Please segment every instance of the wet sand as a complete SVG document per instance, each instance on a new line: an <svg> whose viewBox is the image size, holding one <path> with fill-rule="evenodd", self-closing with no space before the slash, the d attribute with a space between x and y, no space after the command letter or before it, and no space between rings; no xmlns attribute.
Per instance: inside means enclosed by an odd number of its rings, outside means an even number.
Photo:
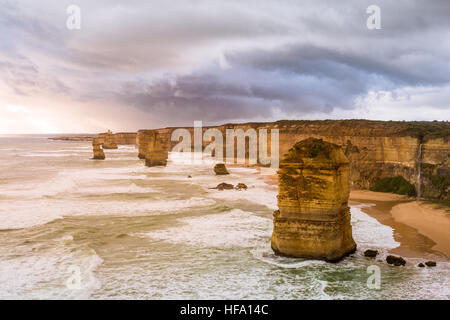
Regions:
<svg viewBox="0 0 450 320"><path fill-rule="evenodd" d="M401 244L400 246L389 251L395 254L411 258L420 258L434 260L450 260L450 216L443 209L399 195L374 192L363 190L351 191L350 200L350 204L374 204L361 209L366 213L376 219L381 223L389 226L394 229L394 239Z"/></svg>
<svg viewBox="0 0 450 320"><path fill-rule="evenodd" d="M431 239L436 243L431 249L445 254L450 259L450 218L442 210L434 208L432 205L428 205L414 200L413 202L403 203L392 208L391 212L394 219L400 223L404 223L411 227L415 228L421 234Z"/></svg>

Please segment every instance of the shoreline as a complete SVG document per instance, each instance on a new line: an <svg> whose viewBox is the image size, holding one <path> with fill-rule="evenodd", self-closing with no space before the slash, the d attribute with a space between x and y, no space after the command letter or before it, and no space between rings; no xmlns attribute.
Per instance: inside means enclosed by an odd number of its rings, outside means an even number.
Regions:
<svg viewBox="0 0 450 320"><path fill-rule="evenodd" d="M349 200L349 205L368 205L361 208L363 212L374 218L380 223L393 229L393 234L394 240L401 244L397 247L389 250L390 253L407 258L413 258L438 261L450 261L450 215L448 211L438 206L401 195L363 190L351 190ZM278 185L278 175L268 175L260 177L264 182L271 186Z"/></svg>
<svg viewBox="0 0 450 320"><path fill-rule="evenodd" d="M398 247L388 250L389 253L407 258L412 258L437 261L450 261L450 216L449 209L426 201L418 201L407 196L389 193L375 192L367 190L351 190L349 200L349 205L368 205L361 208L363 212L374 218L380 223L393 229L393 234L394 240L400 244ZM278 175L262 175L261 178L268 186L278 186Z"/></svg>
<svg viewBox="0 0 450 320"><path fill-rule="evenodd" d="M429 260L446 261L450 261L450 215L446 214L445 210L433 206L404 196L386 193L381 193L364 190L353 190L350 195L349 204L372 204L372 206L362 207L361 210L375 219L379 222L392 228L394 232L394 240L400 243L399 247L389 250L390 253L408 258L420 258Z"/></svg>

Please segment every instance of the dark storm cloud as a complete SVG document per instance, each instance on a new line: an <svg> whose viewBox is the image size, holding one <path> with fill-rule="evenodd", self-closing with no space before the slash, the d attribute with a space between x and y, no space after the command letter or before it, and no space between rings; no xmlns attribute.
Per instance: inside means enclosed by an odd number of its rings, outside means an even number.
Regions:
<svg viewBox="0 0 450 320"><path fill-rule="evenodd" d="M439 46L449 34L449 7L443 0L426 4L416 1L400 1L395 4L381 1L383 30L369 31L364 24L368 15L361 14L369 4L359 3L360 11L328 2L330 6L324 11L324 17L313 20L309 18L301 19L301 24L307 25L310 34L319 39L324 37L327 41L305 41L299 34L299 39L287 44L268 49L250 49L231 52L225 56L232 69L210 68L185 76L170 77L142 86L139 92L125 89L121 95L122 100L160 117L170 117L176 109L190 119L201 119L210 120L261 117L276 118L275 112L280 110L300 115L312 112L330 113L334 108L351 109L356 107L355 100L371 90L392 90L402 86L440 86L450 82L449 47ZM342 24L344 13L349 8L348 24ZM339 17L334 28L332 19L326 19L334 14Z"/></svg>
<svg viewBox="0 0 450 320"><path fill-rule="evenodd" d="M274 110L292 111L297 113L317 111L328 112L337 106L345 108L353 108L353 99L365 90L366 86L356 77L346 80L337 81L336 79L296 74L286 74L282 72L266 72L248 69L243 76L232 70L217 70L213 73L186 76L168 80L162 80L130 90L130 86L124 86L121 101L146 110L159 117L173 117L177 110L187 119L192 120L196 119L213 120L252 118L272 118Z"/></svg>
<svg viewBox="0 0 450 320"><path fill-rule="evenodd" d="M395 56L389 57L379 55L373 52L370 47L362 52L344 51L309 45L301 44L269 51L254 51L233 57L230 61L250 66L257 69L272 71L279 71L336 79L336 80L354 78L361 74L377 76L391 82L404 85L439 84L450 82L449 62L432 55L426 50L418 49L413 52L399 48ZM402 57L409 56L415 56L415 60L408 62L402 62ZM433 72L430 72L430 68L434 68Z"/></svg>

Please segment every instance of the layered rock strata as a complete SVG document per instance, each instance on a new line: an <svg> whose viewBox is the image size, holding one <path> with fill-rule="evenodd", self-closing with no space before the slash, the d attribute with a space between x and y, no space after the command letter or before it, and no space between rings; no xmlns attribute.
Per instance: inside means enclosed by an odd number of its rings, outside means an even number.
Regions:
<svg viewBox="0 0 450 320"><path fill-rule="evenodd" d="M279 151L280 159L297 142L311 137L318 138L341 146L350 163L350 185L352 189L368 189L374 186L378 180L383 178L401 176L413 185L421 197L431 199L450 200L450 122L415 122L352 120L329 120L317 121L293 120L267 123L248 123L203 127L203 134L207 130L212 128L220 131L225 139L227 129L236 130L241 129L246 132L250 130L257 130L259 140L259 130L267 130L267 151L271 154L271 130L275 129L279 130ZM164 143L164 147L169 153L179 141L170 141L171 133L178 128L154 129L161 136ZM136 142L139 146L139 158L144 159L147 148L146 140L141 138L143 133L150 130L141 130L137 132ZM182 127L185 129L194 137L193 127ZM203 148L210 144L210 140L203 139ZM248 154L248 144L244 153ZM223 152L225 156L225 147Z"/></svg>
<svg viewBox="0 0 450 320"><path fill-rule="evenodd" d="M348 204L349 190L349 161L340 147L336 145L319 139L310 138L295 144L285 156L281 162L279 172L279 187L278 204L279 210L274 212L274 229L272 237L272 249L277 253L288 256L331 261L336 261L356 250L356 245L352 237L352 230L350 222L350 212Z"/></svg>
<svg viewBox="0 0 450 320"><path fill-rule="evenodd" d="M115 141L117 145L136 145L137 143L137 133L135 132L119 132L114 134L113 134L115 138Z"/></svg>
<svg viewBox="0 0 450 320"><path fill-rule="evenodd" d="M108 132L99 134L98 137L99 140L102 144L103 149L117 149L118 147L115 136L109 129Z"/></svg>

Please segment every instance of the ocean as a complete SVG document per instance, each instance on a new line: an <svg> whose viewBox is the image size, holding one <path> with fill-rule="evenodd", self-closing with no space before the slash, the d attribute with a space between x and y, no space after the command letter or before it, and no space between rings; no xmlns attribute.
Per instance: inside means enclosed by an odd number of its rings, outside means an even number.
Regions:
<svg viewBox="0 0 450 320"><path fill-rule="evenodd" d="M422 259L407 259L406 267L392 267L384 261L388 250L400 244L394 240L393 230L361 211L361 205L351 207L353 234L358 247L357 252L335 264L318 261L280 257L273 254L270 245L273 211L276 207L277 187L266 184L255 168L231 168L229 176L214 176L212 159L197 165L190 165L183 154L171 153L167 167L145 167L134 146L119 146L119 150L106 150L106 161L93 161L91 142L50 141L44 136L10 136L0 138L0 299L450 299L450 263L440 262L436 268L419 268L415 266ZM222 182L236 184L241 181L249 187L246 191L210 189ZM381 282L379 290L367 285L371 267L379 268ZM376 260L363 257L364 249L381 250Z"/></svg>

